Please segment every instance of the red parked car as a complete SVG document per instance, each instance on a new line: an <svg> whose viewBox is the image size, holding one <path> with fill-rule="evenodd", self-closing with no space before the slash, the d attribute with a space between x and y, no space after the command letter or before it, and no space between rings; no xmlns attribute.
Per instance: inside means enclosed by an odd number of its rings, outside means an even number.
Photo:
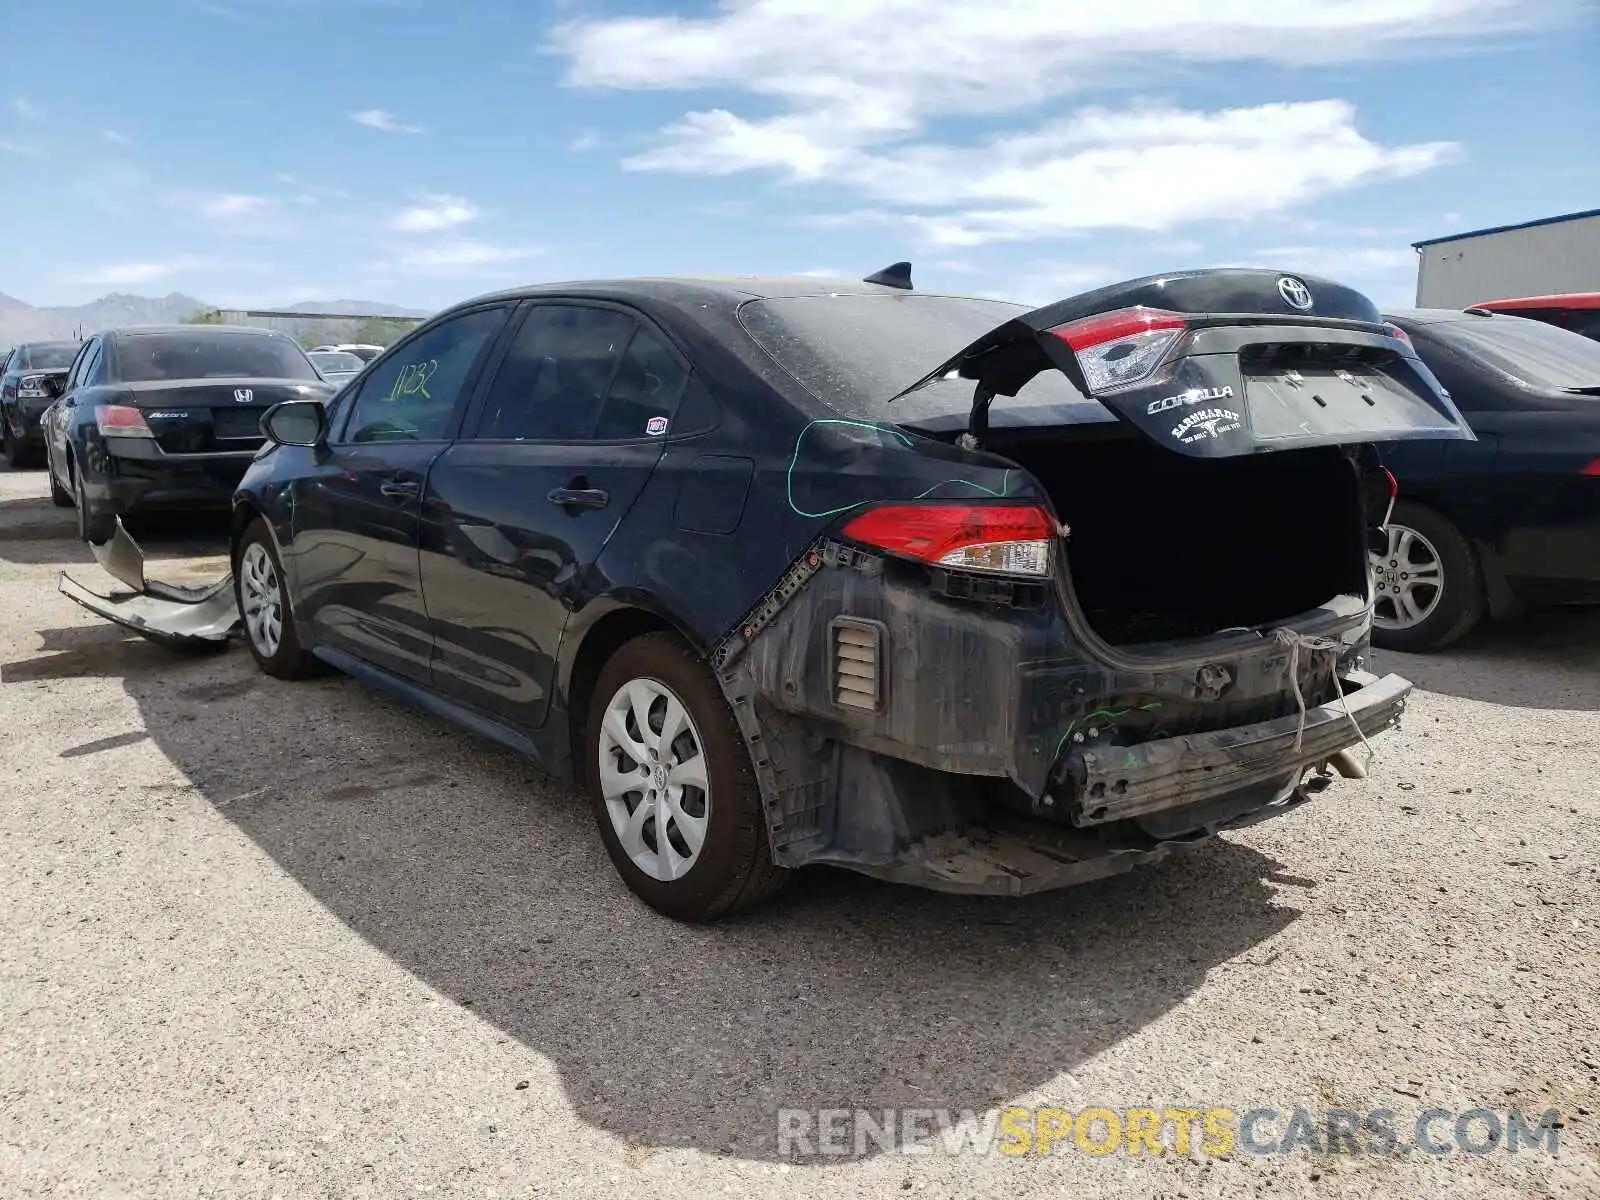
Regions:
<svg viewBox="0 0 1600 1200"><path fill-rule="evenodd" d="M1471 308L1534 319L1573 331L1600 341L1600 292L1551 295L1484 301Z"/></svg>

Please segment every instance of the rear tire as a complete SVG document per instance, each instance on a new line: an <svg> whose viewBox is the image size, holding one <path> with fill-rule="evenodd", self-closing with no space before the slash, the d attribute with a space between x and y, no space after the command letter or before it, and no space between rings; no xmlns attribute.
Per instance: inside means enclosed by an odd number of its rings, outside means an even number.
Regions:
<svg viewBox="0 0 1600 1200"><path fill-rule="evenodd" d="M1483 618L1488 603L1482 569L1472 544L1445 516L1414 502L1397 501L1390 519L1390 555L1372 557L1375 574L1375 614L1372 642L1379 648L1404 652L1424 652L1444 648L1470 632ZM1405 567L1416 563L1397 551L1405 542L1409 534L1413 557L1419 553L1424 564L1439 580L1436 594L1421 593L1421 601L1408 610L1398 602L1393 587L1417 586ZM1399 612L1409 624L1379 624L1384 620L1392 623ZM1383 573L1387 571L1391 582L1385 583Z"/></svg>
<svg viewBox="0 0 1600 1200"><path fill-rule="evenodd" d="M71 498L77 514L78 536L84 542L98 545L109 541L114 534L117 514L105 510L94 504L85 495L80 472L69 459L69 472L72 484Z"/></svg>
<svg viewBox="0 0 1600 1200"><path fill-rule="evenodd" d="M283 571L270 530L263 518L257 518L246 528L239 541L233 565L235 599L245 626L245 640L252 656L263 672L283 680L300 680L320 673L321 663L302 646L288 599Z"/></svg>
<svg viewBox="0 0 1600 1200"><path fill-rule="evenodd" d="M9 421L4 415L0 413L0 437L3 441L4 456L9 468L16 469L24 466L28 457L27 452L20 443L12 434Z"/></svg>
<svg viewBox="0 0 1600 1200"><path fill-rule="evenodd" d="M624 644L602 668L594 688L584 744L591 805L609 856L631 891L656 911L680 921L706 923L754 908L780 890L792 872L773 864L764 811L748 752L728 705L706 665L671 635L653 632Z"/></svg>

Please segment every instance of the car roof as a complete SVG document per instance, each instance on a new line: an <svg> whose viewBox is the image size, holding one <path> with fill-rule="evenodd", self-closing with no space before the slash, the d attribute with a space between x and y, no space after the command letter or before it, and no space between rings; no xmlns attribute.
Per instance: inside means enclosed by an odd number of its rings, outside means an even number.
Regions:
<svg viewBox="0 0 1600 1200"><path fill-rule="evenodd" d="M1507 316L1512 314L1492 314L1486 311L1438 308L1434 309L1403 309L1385 310L1382 315L1386 319L1402 325L1410 323L1421 326L1471 322L1491 319L1494 315Z"/></svg>
<svg viewBox="0 0 1600 1200"><path fill-rule="evenodd" d="M175 324L171 325L147 325L120 327L100 331L105 335L116 337L152 334L177 334L201 332L218 333L224 336L263 335L290 340L287 335L281 332L256 326L241 326L198 324Z"/></svg>
<svg viewBox="0 0 1600 1200"><path fill-rule="evenodd" d="M531 299L551 295L585 296L594 298L651 299L677 305L700 302L718 302L732 307L747 300L812 296L903 296L908 294L950 296L954 293L908 291L857 279L816 276L732 275L728 276L685 276L633 277L544 283L508 289L475 298L473 302Z"/></svg>

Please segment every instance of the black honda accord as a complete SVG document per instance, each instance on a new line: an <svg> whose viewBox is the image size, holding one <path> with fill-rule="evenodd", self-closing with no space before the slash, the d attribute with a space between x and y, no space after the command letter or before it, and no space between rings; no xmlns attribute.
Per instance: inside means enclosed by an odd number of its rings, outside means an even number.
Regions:
<svg viewBox="0 0 1600 1200"><path fill-rule="evenodd" d="M640 898L679 919L708 920L752 906L804 864L825 863L952 892L1019 894L1102 876L1295 806L1363 764L1351 751L1398 720L1411 684L1362 669L1373 616L1368 561L1395 493L1369 442L1472 436L1425 366L1364 297L1330 281L1249 270L1195 272L1136 280L1040 308L915 291L903 263L865 280L633 280L538 287L479 298L434 317L366 369L332 404L285 402L263 419L270 441L236 495L232 548L237 613L179 623L174 599L107 602L64 580L62 589L95 610L149 632L241 627L261 669L289 680L332 665L584 781L611 860Z"/></svg>
<svg viewBox="0 0 1600 1200"><path fill-rule="evenodd" d="M225 508L261 441L260 416L274 404L286 400L322 401L334 392L291 338L268 330L219 326L135 327L98 333L84 343L65 376L45 379L55 399L41 420L53 498L59 505L77 507L80 537L102 543L111 536L117 516L136 511L214 506Z"/></svg>

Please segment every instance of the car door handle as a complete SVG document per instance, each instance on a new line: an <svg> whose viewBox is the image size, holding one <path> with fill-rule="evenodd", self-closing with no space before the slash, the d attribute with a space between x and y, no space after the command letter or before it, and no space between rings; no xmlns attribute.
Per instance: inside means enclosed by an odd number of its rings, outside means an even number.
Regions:
<svg viewBox="0 0 1600 1200"><path fill-rule="evenodd" d="M420 484L415 481L390 480L380 485L380 494L395 500L414 498L420 494Z"/></svg>
<svg viewBox="0 0 1600 1200"><path fill-rule="evenodd" d="M609 502L609 494L601 489L558 488L550 491L547 495L549 502L566 507L604 508Z"/></svg>

